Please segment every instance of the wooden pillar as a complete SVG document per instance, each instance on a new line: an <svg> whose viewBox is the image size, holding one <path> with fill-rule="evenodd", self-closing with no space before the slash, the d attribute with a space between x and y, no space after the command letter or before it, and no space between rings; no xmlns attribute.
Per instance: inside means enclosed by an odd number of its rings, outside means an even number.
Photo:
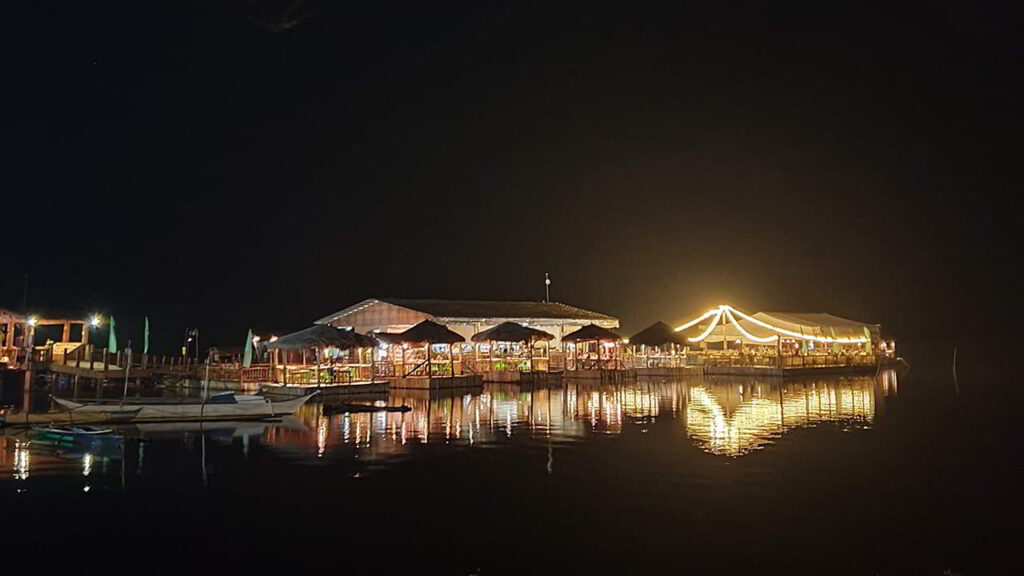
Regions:
<svg viewBox="0 0 1024 576"><path fill-rule="evenodd" d="M450 368L450 375L453 380L455 376L454 359L454 355L453 344L449 343Z"/></svg>
<svg viewBox="0 0 1024 576"><path fill-rule="evenodd" d="M320 387L320 359L319 348L315 352L314 362L316 362L315 371L315 381L318 388Z"/></svg>
<svg viewBox="0 0 1024 576"><path fill-rule="evenodd" d="M432 375L432 371L431 348L431 344L428 342L426 345L427 367L427 373L428 381Z"/></svg>
<svg viewBox="0 0 1024 576"><path fill-rule="evenodd" d="M526 339L525 344L527 348L528 366L528 371L533 373L533 348L532 343L530 338ZM531 396L531 406L532 404L532 394Z"/></svg>
<svg viewBox="0 0 1024 576"><path fill-rule="evenodd" d="M70 342L70 322L66 320L63 324L62 337L62 343L66 343Z"/></svg>
<svg viewBox="0 0 1024 576"><path fill-rule="evenodd" d="M30 412L31 406L31 387L34 376L34 373L31 362L28 362L25 372L23 390L23 412L27 414Z"/></svg>

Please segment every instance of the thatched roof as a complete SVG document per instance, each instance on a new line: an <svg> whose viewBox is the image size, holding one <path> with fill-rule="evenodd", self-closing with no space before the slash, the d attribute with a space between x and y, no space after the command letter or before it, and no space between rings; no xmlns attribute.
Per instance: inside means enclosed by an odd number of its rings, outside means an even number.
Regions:
<svg viewBox="0 0 1024 576"><path fill-rule="evenodd" d="M0 322L5 324L11 322L17 323L21 323L25 321L24 316L6 309L0 308Z"/></svg>
<svg viewBox="0 0 1024 576"><path fill-rule="evenodd" d="M581 341L617 341L623 338L619 335L612 331L593 324L589 324L581 329L571 333L563 338L564 341L574 342Z"/></svg>
<svg viewBox="0 0 1024 576"><path fill-rule="evenodd" d="M386 342L394 344L449 344L466 341L464 337L444 326L431 321L425 320L401 333L395 334L378 333L377 337Z"/></svg>
<svg viewBox="0 0 1024 576"><path fill-rule="evenodd" d="M530 342L540 340L551 340L555 337L548 332L524 326L518 323L512 322L504 322L494 327L480 332L472 336L472 341L480 343L493 341L498 342Z"/></svg>
<svg viewBox="0 0 1024 576"><path fill-rule="evenodd" d="M305 349L335 347L341 349L346 349L375 346L376 342L373 337L356 333L350 330L344 330L325 325L315 325L306 329L280 337L275 342L267 342L267 349L301 350Z"/></svg>
<svg viewBox="0 0 1024 576"><path fill-rule="evenodd" d="M634 345L661 346L667 344L673 344L686 345L685 337L680 333L676 331L664 322L659 321L653 324L629 338L629 343Z"/></svg>

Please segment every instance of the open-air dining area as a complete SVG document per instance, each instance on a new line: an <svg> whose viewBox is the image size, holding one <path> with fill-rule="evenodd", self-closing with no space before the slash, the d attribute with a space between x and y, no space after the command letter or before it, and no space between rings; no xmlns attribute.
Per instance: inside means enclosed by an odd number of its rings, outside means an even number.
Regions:
<svg viewBox="0 0 1024 576"><path fill-rule="evenodd" d="M483 375L486 381L515 381L521 373L547 372L553 369L550 342L555 338L551 333L512 322L504 322L496 326L473 335L471 339L474 343L474 352L471 362L472 370Z"/></svg>
<svg viewBox="0 0 1024 576"><path fill-rule="evenodd" d="M622 343L624 339L618 333L594 324L590 324L564 337L563 341L565 346L565 371L610 370L621 370L626 368L623 357Z"/></svg>
<svg viewBox="0 0 1024 576"><path fill-rule="evenodd" d="M247 366L244 358L241 370L241 382L289 386L308 386L341 385L372 382L374 378L374 362L373 351L378 343L373 337L324 325L315 325L309 328L284 336L272 338L263 345L255 337L250 349L244 352L250 360ZM261 362L252 364L250 356L254 353Z"/></svg>
<svg viewBox="0 0 1024 576"><path fill-rule="evenodd" d="M460 344L465 341L464 337L435 322L425 320L405 331L398 333L376 333L376 338L383 343L378 352L379 362L376 373L381 377L404 378L426 378L449 377L462 375L464 367L463 348Z"/></svg>

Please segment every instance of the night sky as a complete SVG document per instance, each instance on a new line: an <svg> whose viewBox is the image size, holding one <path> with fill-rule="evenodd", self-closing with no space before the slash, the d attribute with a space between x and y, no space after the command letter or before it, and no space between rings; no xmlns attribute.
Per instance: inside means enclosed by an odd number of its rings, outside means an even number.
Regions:
<svg viewBox="0 0 1024 576"><path fill-rule="evenodd" d="M141 337L141 315L150 315L157 350L172 351L186 326L200 326L206 343L240 345L248 327L267 332L303 328L317 318L370 296L542 300L544 271L551 273L553 299L621 317L627 335L658 319L676 323L713 304L729 302L744 310L825 311L882 324L891 334L908 339L998 333L1021 316L1020 244L1022 23L1020 3L931 3L914 8L835 2L618 3L492 2L305 2L283 18L288 2L208 0L191 2L17 2L4 5L3 156L1 307L21 309L24 274L30 274L28 308L41 314L113 312L126 338Z"/></svg>

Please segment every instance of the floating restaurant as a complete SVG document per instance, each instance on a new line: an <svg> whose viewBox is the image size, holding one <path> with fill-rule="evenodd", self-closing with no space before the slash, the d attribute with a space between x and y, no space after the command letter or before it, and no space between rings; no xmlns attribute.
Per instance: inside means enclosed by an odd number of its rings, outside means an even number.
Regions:
<svg viewBox="0 0 1024 576"><path fill-rule="evenodd" d="M847 372L868 372L876 370L879 364L895 356L894 342L882 340L880 325L860 322L825 313L795 313L761 312L749 315L729 305L721 305L675 328L684 337L690 358L703 365L704 374L724 374L785 376L826 371Z"/></svg>
<svg viewBox="0 0 1024 576"><path fill-rule="evenodd" d="M448 383L488 381L520 381L524 379L536 379L553 372L571 373L578 370L613 366L618 359L615 351L621 338L609 330L619 326L618 318L555 302L446 300L371 298L319 319L317 323L369 334L383 342L376 352L377 373L393 382L411 378L448 379ZM411 338L404 335L422 328L424 335ZM605 331L595 339L586 335L596 331Z"/></svg>

